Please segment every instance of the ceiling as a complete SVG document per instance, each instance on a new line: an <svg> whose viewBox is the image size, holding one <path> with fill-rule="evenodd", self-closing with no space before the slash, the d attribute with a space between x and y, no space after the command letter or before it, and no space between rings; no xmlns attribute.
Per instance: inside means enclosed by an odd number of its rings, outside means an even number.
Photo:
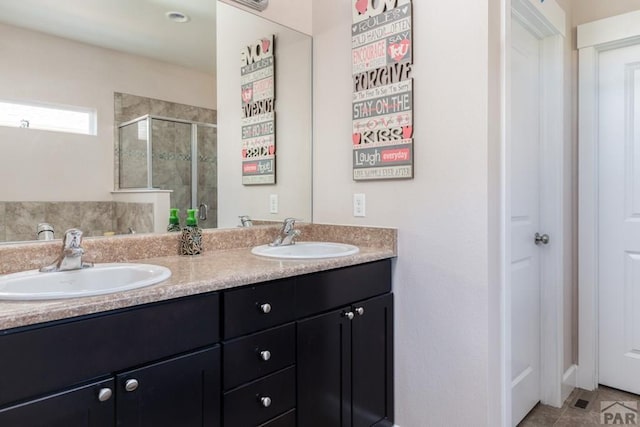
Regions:
<svg viewBox="0 0 640 427"><path fill-rule="evenodd" d="M0 22L90 44L156 59L215 74L216 44L216 0L0 0ZM166 19L165 12L178 11L187 15L192 19L187 23L179 24Z"/></svg>

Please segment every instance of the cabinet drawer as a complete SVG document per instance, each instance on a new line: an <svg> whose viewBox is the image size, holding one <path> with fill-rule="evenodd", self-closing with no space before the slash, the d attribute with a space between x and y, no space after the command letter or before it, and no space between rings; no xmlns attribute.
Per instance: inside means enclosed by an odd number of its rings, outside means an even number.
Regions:
<svg viewBox="0 0 640 427"><path fill-rule="evenodd" d="M248 287L237 290L228 291L223 294L224 316L224 338L227 339L268 328L294 320L295 279L287 279L262 285Z"/></svg>
<svg viewBox="0 0 640 427"><path fill-rule="evenodd" d="M296 427L296 410L291 411L286 413L276 418L258 426L259 427Z"/></svg>
<svg viewBox="0 0 640 427"><path fill-rule="evenodd" d="M0 351L3 361L0 365L0 407L8 403L57 390L94 378L219 342L219 294L209 294L173 300L64 321L21 329L0 336Z"/></svg>
<svg viewBox="0 0 640 427"><path fill-rule="evenodd" d="M357 301L363 300L386 293L391 292L391 260L383 260L375 262L306 275L298 279L295 305L297 318L305 317L351 304Z"/></svg>
<svg viewBox="0 0 640 427"><path fill-rule="evenodd" d="M295 363L295 324L290 324L223 343L224 376L223 381L225 391L231 389L263 376L280 370Z"/></svg>
<svg viewBox="0 0 640 427"><path fill-rule="evenodd" d="M295 367L291 367L244 386L224 395L224 426L255 426L268 421L276 416L294 408L295 404ZM262 398L270 400L270 406L263 403Z"/></svg>

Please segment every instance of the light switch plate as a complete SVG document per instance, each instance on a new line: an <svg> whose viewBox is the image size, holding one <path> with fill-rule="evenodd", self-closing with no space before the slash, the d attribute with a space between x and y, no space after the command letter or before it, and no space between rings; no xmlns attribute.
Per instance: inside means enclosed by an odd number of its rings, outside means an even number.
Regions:
<svg viewBox="0 0 640 427"><path fill-rule="evenodd" d="M353 195L353 217L366 217L366 199L365 194L361 193L357 193Z"/></svg>
<svg viewBox="0 0 640 427"><path fill-rule="evenodd" d="M269 204L269 209L271 214L277 214L278 212L278 195L276 194L272 194L270 195Z"/></svg>

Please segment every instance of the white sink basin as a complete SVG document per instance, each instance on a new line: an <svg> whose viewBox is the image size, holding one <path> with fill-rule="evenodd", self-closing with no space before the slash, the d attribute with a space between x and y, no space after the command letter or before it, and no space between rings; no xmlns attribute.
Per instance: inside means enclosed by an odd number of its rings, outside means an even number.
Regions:
<svg viewBox="0 0 640 427"><path fill-rule="evenodd" d="M326 242L298 242L293 245L283 246L273 246L265 245L254 247L251 252L256 255L272 258L285 259L318 259L349 256L359 253L359 248L355 246L347 244Z"/></svg>
<svg viewBox="0 0 640 427"><path fill-rule="evenodd" d="M115 263L111 264L97 264L93 267L71 271L41 273L37 270L28 271L0 276L0 300L42 300L71 298L106 294L134 289L155 284L167 279L171 276L171 271L167 268L155 265L141 264Z"/></svg>

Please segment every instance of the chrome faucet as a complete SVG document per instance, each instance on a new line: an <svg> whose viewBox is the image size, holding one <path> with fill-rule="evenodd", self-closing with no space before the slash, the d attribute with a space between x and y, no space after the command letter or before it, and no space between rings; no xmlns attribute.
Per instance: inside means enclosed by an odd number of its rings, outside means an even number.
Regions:
<svg viewBox="0 0 640 427"><path fill-rule="evenodd" d="M78 229L70 229L65 232L65 235L63 241L63 247L61 252L57 259L51 264L40 269L40 272L54 272L61 271L78 270L83 268L92 267L94 263L88 262L83 262L82 257L84 254L84 250L81 246L83 232Z"/></svg>
<svg viewBox="0 0 640 427"><path fill-rule="evenodd" d="M248 215L241 215L243 216L239 216L241 224L240 227L249 227L253 226L253 223L251 219Z"/></svg>
<svg viewBox="0 0 640 427"><path fill-rule="evenodd" d="M294 239L301 234L300 230L294 229L296 218L286 218L280 231L278 235L270 245L271 246L284 246L296 244L295 243Z"/></svg>
<svg viewBox="0 0 640 427"><path fill-rule="evenodd" d="M37 226L37 236L38 240L46 241L53 240L54 240L54 229L52 225L48 223L39 223Z"/></svg>

